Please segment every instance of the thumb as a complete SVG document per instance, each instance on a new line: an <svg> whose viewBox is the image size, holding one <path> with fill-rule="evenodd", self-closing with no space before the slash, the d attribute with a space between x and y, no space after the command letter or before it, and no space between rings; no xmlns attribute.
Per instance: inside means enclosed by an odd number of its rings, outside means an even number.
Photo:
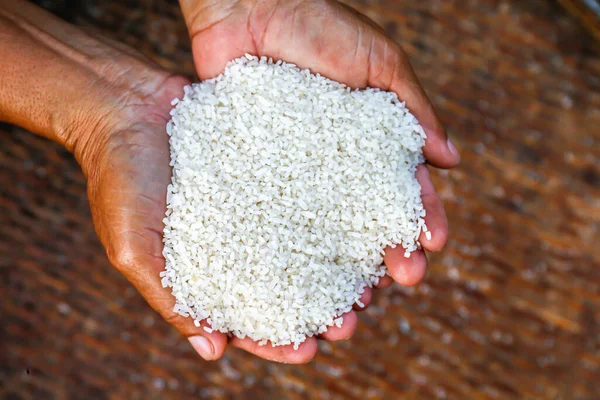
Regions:
<svg viewBox="0 0 600 400"><path fill-rule="evenodd" d="M218 76L224 69L227 63L232 60L240 57L247 53L256 55L257 50L250 36L241 29L235 28L230 25L224 27L216 26L209 31L195 35L192 39L192 49L194 62L197 74L201 80L212 78Z"/></svg>

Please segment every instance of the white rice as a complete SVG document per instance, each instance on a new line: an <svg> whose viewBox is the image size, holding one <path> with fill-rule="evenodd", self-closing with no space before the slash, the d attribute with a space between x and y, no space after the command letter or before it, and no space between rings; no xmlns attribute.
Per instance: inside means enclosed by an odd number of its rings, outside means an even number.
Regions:
<svg viewBox="0 0 600 400"><path fill-rule="evenodd" d="M274 345L300 344L309 336L323 333L331 326L341 326L341 315L351 310L367 286L374 286L387 271L382 264L383 248L401 243L408 255L419 247L418 236L426 229L419 185L415 177L416 166L424 161L421 150L425 139L424 130L393 93L373 89L355 90L290 64L247 55L229 63L223 74L214 79L186 87L183 99L173 101L172 119L168 124L173 175L168 191L164 235L165 271L161 272L163 286L171 288L176 300L175 311L198 322L207 318L208 331L216 330Z"/></svg>

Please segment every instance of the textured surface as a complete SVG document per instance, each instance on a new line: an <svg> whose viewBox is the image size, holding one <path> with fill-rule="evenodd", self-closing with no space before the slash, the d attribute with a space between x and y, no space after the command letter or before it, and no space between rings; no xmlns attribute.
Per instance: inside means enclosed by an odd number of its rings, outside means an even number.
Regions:
<svg viewBox="0 0 600 400"><path fill-rule="evenodd" d="M600 0L558 0L560 4L564 6L574 17L578 19L583 26L588 30L590 34L600 40Z"/></svg>
<svg viewBox="0 0 600 400"><path fill-rule="evenodd" d="M0 399L60 399L313 398L600 399L600 55L599 47L555 2L546 0L433 0L427 1L351 2L377 21L407 49L425 86L462 151L463 164L453 172L433 175L450 215L452 238L444 252L431 256L431 269L424 283L415 289L392 287L377 294L369 310L361 314L358 332L350 342L321 345L321 354L308 366L282 366L268 363L231 349L220 362L202 363L176 332L160 319L108 263L94 235L86 199L84 180L71 156L54 145L8 125L0 127L0 290L2 294L0 334ZM167 67L192 76L193 70L185 29L175 1L71 1L41 2L71 21L104 30L137 47Z"/></svg>
<svg viewBox="0 0 600 400"><path fill-rule="evenodd" d="M418 236L427 229L416 169L424 160L425 131L393 93L373 90L351 91L346 86L284 63L277 64L248 55L231 62L217 79L186 87L185 94L177 103L167 128L171 155L172 179L167 190L167 208L163 231L165 264L161 282L176 296L175 312L199 322L206 319L212 329L265 343L298 346L310 337L326 332L332 326L341 327L344 317L361 298L367 286L372 287L385 273L382 249L397 243L409 254L418 249Z"/></svg>

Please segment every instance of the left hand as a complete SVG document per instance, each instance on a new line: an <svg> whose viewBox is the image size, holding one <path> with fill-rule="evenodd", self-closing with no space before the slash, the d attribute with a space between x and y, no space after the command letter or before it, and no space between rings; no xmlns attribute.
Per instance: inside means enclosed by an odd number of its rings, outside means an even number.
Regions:
<svg viewBox="0 0 600 400"><path fill-rule="evenodd" d="M172 310L176 300L168 289L163 288L159 274L164 268L162 235L166 204L167 187L171 179L169 143L166 127L173 98L182 96L187 79L170 74L127 46L109 39L90 35L26 1L0 0L0 74L3 83L0 87L0 120L14 123L59 143L74 153L86 176L89 202L95 228L112 264L132 283L152 307L168 322L180 331L205 359L214 360L222 355L227 345L227 336L219 332L208 333L201 327L196 327L191 318L182 317Z"/></svg>

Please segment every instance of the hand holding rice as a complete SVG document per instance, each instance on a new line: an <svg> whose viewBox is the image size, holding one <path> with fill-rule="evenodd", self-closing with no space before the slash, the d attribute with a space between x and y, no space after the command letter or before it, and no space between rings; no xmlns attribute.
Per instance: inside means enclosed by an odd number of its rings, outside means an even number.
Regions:
<svg viewBox="0 0 600 400"><path fill-rule="evenodd" d="M164 287L170 287L176 299L175 311L197 322L206 319L212 329L274 345L300 344L308 337L322 333L330 326L341 323L340 315L350 311L367 286L373 286L387 271L382 264L384 248L401 244L407 256L419 247L418 238L422 231L427 232L419 185L415 177L416 166L423 161L424 130L393 93L373 89L355 90L290 64L247 55L229 63L220 77L186 87L184 98L173 102L172 118L167 127L170 138L172 182L168 189L164 236L165 271L161 273Z"/></svg>

